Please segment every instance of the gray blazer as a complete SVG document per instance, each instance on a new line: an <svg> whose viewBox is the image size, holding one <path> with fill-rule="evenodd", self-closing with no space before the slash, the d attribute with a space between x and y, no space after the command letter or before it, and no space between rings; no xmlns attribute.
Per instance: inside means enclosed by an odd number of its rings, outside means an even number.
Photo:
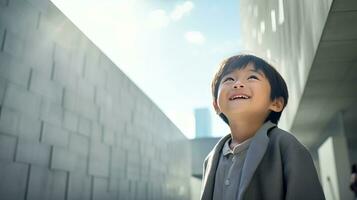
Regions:
<svg viewBox="0 0 357 200"><path fill-rule="evenodd" d="M280 200L284 199L289 200L320 200L325 199L323 191L315 168L311 156L306 148L291 134L280 129L274 124L270 122L266 122L258 131L252 140L247 152L246 159L243 166L241 178L237 200ZM204 162L204 169L203 174L201 200L211 200L213 196L214 185L215 181L215 175L222 148L226 140L230 138L229 134L220 140L206 158Z"/></svg>

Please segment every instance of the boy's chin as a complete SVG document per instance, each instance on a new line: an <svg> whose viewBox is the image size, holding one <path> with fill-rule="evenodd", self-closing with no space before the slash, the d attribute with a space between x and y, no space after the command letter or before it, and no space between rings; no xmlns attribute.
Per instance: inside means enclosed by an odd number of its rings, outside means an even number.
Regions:
<svg viewBox="0 0 357 200"><path fill-rule="evenodd" d="M249 113L247 113L243 111L231 111L231 112L226 114L227 118L231 120L244 119L247 115Z"/></svg>
<svg viewBox="0 0 357 200"><path fill-rule="evenodd" d="M245 107L241 106L232 106L229 108L229 112L227 112L227 115L234 116L238 114L241 115L243 115L251 113L251 111Z"/></svg>
<svg viewBox="0 0 357 200"><path fill-rule="evenodd" d="M255 112L244 110L235 110L228 113L226 115L230 122L231 121L242 121L242 120L246 121L250 121L255 119L258 118L257 113Z"/></svg>

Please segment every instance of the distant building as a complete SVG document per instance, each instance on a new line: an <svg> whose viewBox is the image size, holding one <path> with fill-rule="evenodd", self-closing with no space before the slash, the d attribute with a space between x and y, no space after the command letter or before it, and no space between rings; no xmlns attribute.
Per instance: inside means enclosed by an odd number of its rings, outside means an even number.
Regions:
<svg viewBox="0 0 357 200"><path fill-rule="evenodd" d="M208 108L198 108L194 110L195 118L195 122L196 138L211 137L212 137L211 124L211 119L210 112Z"/></svg>

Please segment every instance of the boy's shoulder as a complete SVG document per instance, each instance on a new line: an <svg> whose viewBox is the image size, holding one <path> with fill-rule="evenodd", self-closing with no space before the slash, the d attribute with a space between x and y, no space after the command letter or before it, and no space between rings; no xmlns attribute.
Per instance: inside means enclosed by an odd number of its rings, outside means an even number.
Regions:
<svg viewBox="0 0 357 200"><path fill-rule="evenodd" d="M299 152L304 154L309 152L307 148L301 143L299 141L293 134L287 131L281 129L277 127L274 127L268 134L268 136L270 139L271 144L275 146L279 146L280 149L284 152L294 152L298 153Z"/></svg>
<svg viewBox="0 0 357 200"><path fill-rule="evenodd" d="M298 141L295 136L291 133L285 130L281 129L277 126L276 126L268 132L268 136L270 140L276 140L280 142L298 142Z"/></svg>
<svg viewBox="0 0 357 200"><path fill-rule="evenodd" d="M274 146L280 149L283 153L284 154L295 153L293 152L305 154L309 152L308 151L306 147L301 143L298 140L293 134L289 132L279 128L280 127L276 126L273 128L269 130L267 134L271 146ZM221 150L224 144L230 137L230 135L228 134L220 139L215 146L209 153L204 160L204 164L206 165L209 160L209 159L213 159L213 156L219 154L218 152Z"/></svg>

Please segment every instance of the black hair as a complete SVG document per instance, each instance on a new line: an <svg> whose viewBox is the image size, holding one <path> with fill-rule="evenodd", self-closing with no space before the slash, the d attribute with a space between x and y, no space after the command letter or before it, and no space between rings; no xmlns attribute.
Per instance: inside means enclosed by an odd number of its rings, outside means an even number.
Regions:
<svg viewBox="0 0 357 200"><path fill-rule="evenodd" d="M277 124L281 116L281 114L288 102L288 91L287 86L284 80L278 71L271 65L263 59L253 55L245 54L239 54L241 55L236 55L224 60L221 64L218 71L215 75L211 85L212 89L212 94L215 102L217 100L218 92L221 80L224 76L232 72L237 69L243 69L251 63L255 69L255 70L262 71L268 80L271 88L270 98L272 101L278 98L282 97L284 101L283 109L279 112L272 111L269 115L265 121L270 121ZM221 112L220 116L228 125L229 123L228 118Z"/></svg>

